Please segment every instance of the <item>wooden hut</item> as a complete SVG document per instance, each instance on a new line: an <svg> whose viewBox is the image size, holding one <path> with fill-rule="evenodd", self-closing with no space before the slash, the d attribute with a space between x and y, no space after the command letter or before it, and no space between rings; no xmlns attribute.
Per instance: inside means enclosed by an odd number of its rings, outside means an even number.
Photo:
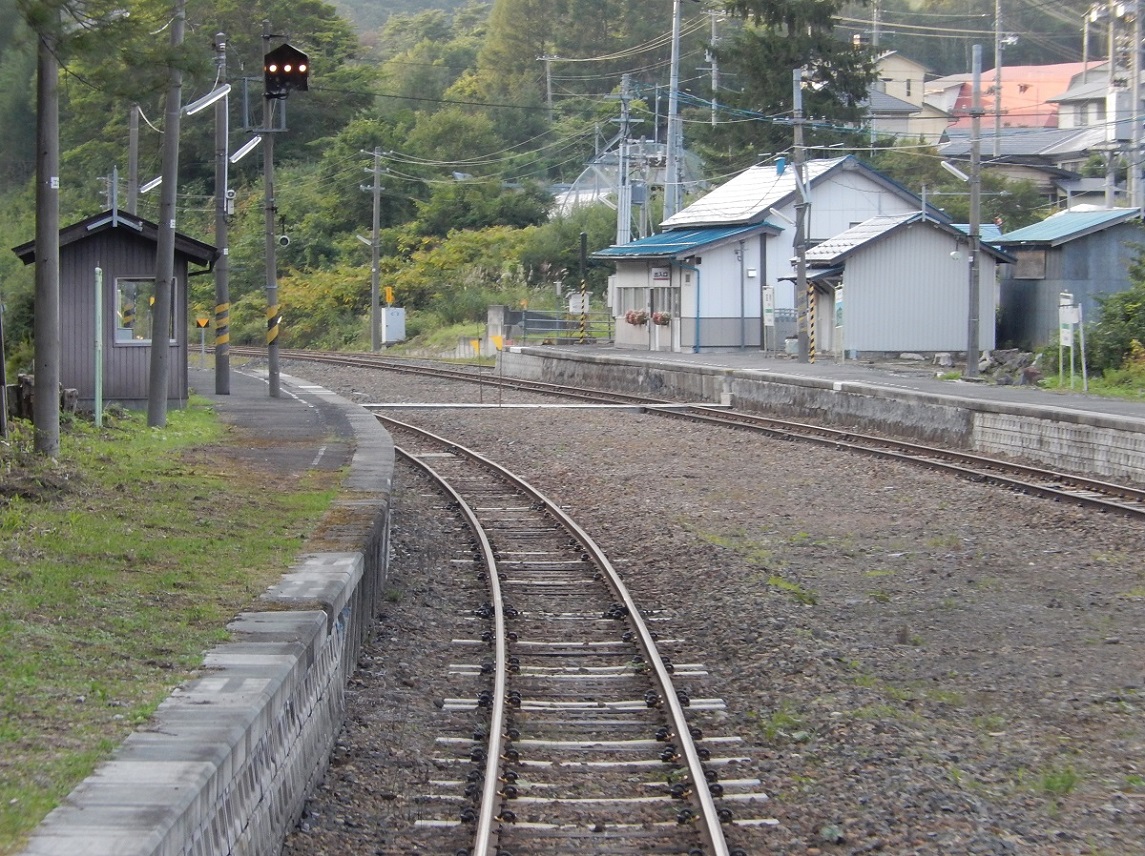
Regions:
<svg viewBox="0 0 1145 856"><path fill-rule="evenodd" d="M92 408L95 396L97 310L102 320L103 399L136 409L147 406L153 328L151 308L154 299L158 225L122 211L108 210L60 230L60 379L63 387L77 389L80 407ZM188 358L187 279L191 265L211 267L218 253L214 247L177 232L175 237L174 270L171 322L167 337L169 355L168 401L178 406L188 396ZM25 264L35 263L34 240L13 249ZM97 293L97 269L102 271L102 290Z"/></svg>

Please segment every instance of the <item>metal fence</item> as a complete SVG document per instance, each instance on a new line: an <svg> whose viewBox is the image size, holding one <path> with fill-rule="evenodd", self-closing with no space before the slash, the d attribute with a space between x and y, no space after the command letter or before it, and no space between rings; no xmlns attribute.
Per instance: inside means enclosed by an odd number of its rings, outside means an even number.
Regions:
<svg viewBox="0 0 1145 856"><path fill-rule="evenodd" d="M502 334L505 338L519 344L573 344L583 342L606 344L614 340L614 319L609 312L589 312L583 316L575 314L529 310L506 310L504 316Z"/></svg>

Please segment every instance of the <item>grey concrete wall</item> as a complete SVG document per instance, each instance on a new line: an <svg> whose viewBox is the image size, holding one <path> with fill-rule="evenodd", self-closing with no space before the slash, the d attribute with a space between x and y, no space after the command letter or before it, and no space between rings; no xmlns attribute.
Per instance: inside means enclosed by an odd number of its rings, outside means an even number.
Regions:
<svg viewBox="0 0 1145 856"><path fill-rule="evenodd" d="M535 348L502 352L500 372L509 377L579 385L690 402L729 403L737 409L992 455L1004 456L1089 476L1145 484L1145 420L1051 407L990 401L847 381L679 363L665 364L611 354L545 352Z"/></svg>
<svg viewBox="0 0 1145 856"><path fill-rule="evenodd" d="M394 454L391 438L367 411L343 401L355 430L355 453L342 496L329 511L310 543L320 549L304 556L261 599L266 608L242 614L229 625L232 640L207 654L201 677L179 688L163 703L145 729L134 733L37 828L23 854L32 856L274 856L301 813L305 799L322 776L344 716L346 679L353 670L380 598L386 575Z"/></svg>

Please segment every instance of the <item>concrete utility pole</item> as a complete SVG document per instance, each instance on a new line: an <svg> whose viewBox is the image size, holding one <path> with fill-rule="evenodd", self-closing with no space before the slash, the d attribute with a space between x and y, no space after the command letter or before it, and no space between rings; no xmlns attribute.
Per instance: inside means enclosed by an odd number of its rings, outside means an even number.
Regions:
<svg viewBox="0 0 1145 856"><path fill-rule="evenodd" d="M1002 116L1001 106L1002 92L1002 23L1001 0L995 0L994 56L994 85L993 89L994 131L993 157L997 159L1000 155L1000 143Z"/></svg>
<svg viewBox="0 0 1145 856"><path fill-rule="evenodd" d="M980 294L979 271L981 206L980 201L981 178L980 173L980 128L983 111L981 104L981 62L982 52L980 44L972 47L972 83L970 175L969 250L968 312L967 364L964 376L975 379L978 375L979 341L979 298Z"/></svg>
<svg viewBox="0 0 1145 856"><path fill-rule="evenodd" d="M168 90L166 100L161 174L162 178L152 320L149 386L148 391L148 427L164 427L166 423L170 353L169 339L172 323L174 280L174 255L181 105L182 72L174 59L168 71ZM176 0L175 14L171 26L171 45L175 56L183 42L185 22L185 0Z"/></svg>
<svg viewBox="0 0 1145 856"><path fill-rule="evenodd" d="M54 458L60 450L59 397L61 349L59 326L60 295L59 278L59 159L58 76L59 16L58 10L38 33L37 80L36 244L34 342L34 451Z"/></svg>
<svg viewBox="0 0 1145 856"><path fill-rule="evenodd" d="M716 50L719 41L717 28L718 14L716 10L709 10L711 26L711 48L709 52L710 58L712 99L711 110L711 124L714 128L717 124L718 93L720 84L719 66L716 54Z"/></svg>
<svg viewBox="0 0 1145 856"><path fill-rule="evenodd" d="M380 210L382 186L380 182L381 176L384 171L381 165L381 148L375 147L372 153L373 167L364 171L374 174L372 187L363 187L362 190L371 190L373 197L372 203L371 258L371 307L370 311L371 345L373 351L380 351L381 343L380 316Z"/></svg>
<svg viewBox="0 0 1145 856"><path fill-rule="evenodd" d="M553 110L553 101L552 78L551 62L561 57L546 54L537 58L544 62L545 69L547 122L552 123L554 117Z"/></svg>
<svg viewBox="0 0 1145 856"><path fill-rule="evenodd" d="M127 212L133 215L137 214L139 179L138 169L139 165L139 124L140 108L137 103L133 103L130 108L129 117L128 173L127 182L127 197L126 208Z"/></svg>
<svg viewBox="0 0 1145 856"><path fill-rule="evenodd" d="M793 69L793 118L794 144L793 148L795 179L798 200L795 204L796 216L794 247L796 254L796 293L795 297L797 317L798 360L801 364L810 362L809 305L806 272L806 234L810 203L804 171L804 152L802 93L802 68Z"/></svg>
<svg viewBox="0 0 1145 856"><path fill-rule="evenodd" d="M680 178L681 166L680 161L682 145L678 100L681 15L681 0L674 0L671 45L669 96L667 124L666 153L663 217L665 221L680 209Z"/></svg>
<svg viewBox="0 0 1145 856"><path fill-rule="evenodd" d="M630 97L630 77L627 73L622 76L621 93L621 129L618 156L618 183L617 206L616 245L624 245L631 242L632 187L629 176Z"/></svg>
<svg viewBox="0 0 1145 856"><path fill-rule="evenodd" d="M1140 209L1145 203L1145 195L1142 184L1142 157L1141 80L1141 58L1143 33L1141 0L1134 0L1133 50L1131 56L1131 152L1129 160L1129 177L1130 203L1132 207Z"/></svg>
<svg viewBox="0 0 1145 856"><path fill-rule="evenodd" d="M215 392L220 395L228 395L230 390L229 327L229 248L228 219L230 200L228 196L229 98L223 97L215 103L215 234L216 243L219 254L214 266L215 280ZM226 86L226 34L221 32L216 34L215 45L219 85Z"/></svg>

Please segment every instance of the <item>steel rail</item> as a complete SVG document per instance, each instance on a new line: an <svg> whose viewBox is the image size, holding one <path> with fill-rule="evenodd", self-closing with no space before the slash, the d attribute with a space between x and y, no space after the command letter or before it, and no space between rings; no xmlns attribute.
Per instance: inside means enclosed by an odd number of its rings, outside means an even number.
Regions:
<svg viewBox="0 0 1145 856"><path fill-rule="evenodd" d="M729 849L724 836L719 815L708 785L703 766L680 701L676 694L672 679L634 599L603 551L588 534L554 502L522 478L475 451L421 428L385 416L374 414L379 421L430 439L490 470L538 503L578 541L604 575L604 579L613 593L625 606L646 664L651 669L662 703L666 709L693 786L690 796L698 805L701 835L713 856L729 856ZM491 780L495 785L497 776L489 776L488 767L481 809L482 820L492 807L485 802ZM500 758L491 751L486 763L494 763Z"/></svg>
<svg viewBox="0 0 1145 856"><path fill-rule="evenodd" d="M508 672L508 659L504 608L495 553L487 534L473 510L447 479L413 453L395 445L395 452L430 476L455 502L460 513L478 541L486 569L494 612L494 646L493 697L482 793L472 856L489 856L495 847L493 823L495 815L494 804L498 803L499 763L501 758L505 733L505 718Z"/></svg>
<svg viewBox="0 0 1145 856"><path fill-rule="evenodd" d="M486 373L478 374L442 368L409 364L380 357L304 351L280 351L283 357L441 377L471 383L485 383L543 394L606 402L649 405L651 411L663 416L689 419L742 428L789 440L804 440L864 454L926 466L1027 494L1136 518L1145 517L1145 489L956 450L950 450L842 429L719 409L705 405L684 405L675 409L663 409L655 406L680 402L631 394L581 389L538 381L496 378ZM249 348L241 353L259 354L259 349Z"/></svg>

